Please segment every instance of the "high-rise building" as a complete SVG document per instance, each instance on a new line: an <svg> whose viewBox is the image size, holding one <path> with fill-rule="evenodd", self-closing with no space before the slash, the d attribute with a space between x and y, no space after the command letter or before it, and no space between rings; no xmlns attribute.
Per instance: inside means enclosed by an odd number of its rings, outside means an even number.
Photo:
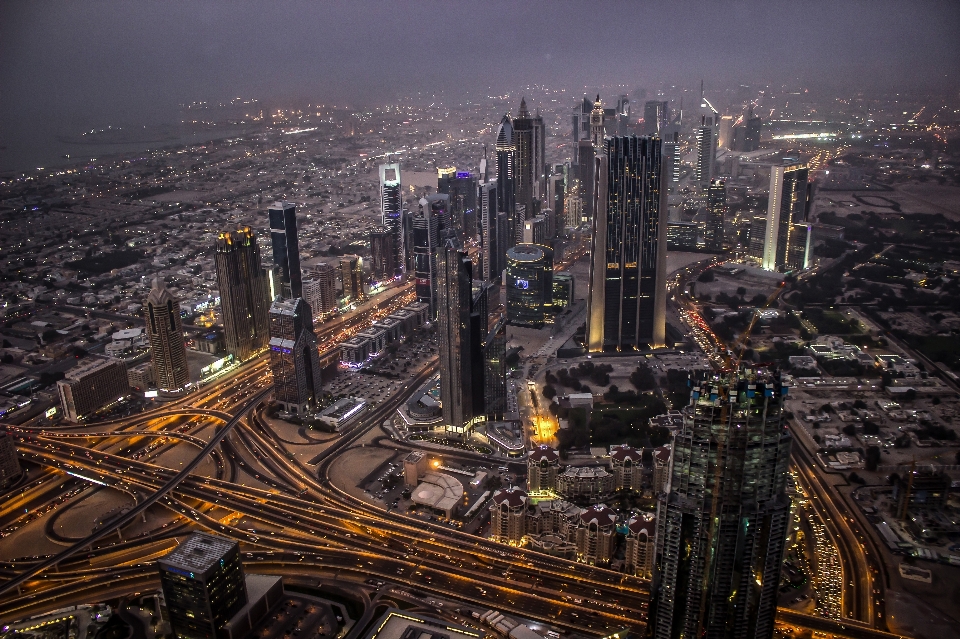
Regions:
<svg viewBox="0 0 960 639"><path fill-rule="evenodd" d="M393 278L395 273L394 253L394 237L389 230L384 228L375 230L370 233L371 257L371 275L375 281L380 282Z"/></svg>
<svg viewBox="0 0 960 639"><path fill-rule="evenodd" d="M481 273L484 280L491 282L497 280L500 276L504 267L505 257L498 240L497 223L497 184L494 180L479 184L479 200L481 239Z"/></svg>
<svg viewBox="0 0 960 639"><path fill-rule="evenodd" d="M655 639L678 639L682 637L769 639L773 634L780 574L790 510L786 487L792 437L784 423L784 397L788 392L777 374L742 371L703 375L695 380L681 429L675 436L669 485L658 498L656 565L650 626Z"/></svg>
<svg viewBox="0 0 960 639"><path fill-rule="evenodd" d="M19 478L22 472L15 443L13 436L4 430L0 430L0 489L4 489L8 487Z"/></svg>
<svg viewBox="0 0 960 639"><path fill-rule="evenodd" d="M182 389L190 382L186 358L186 349L183 333L179 302L157 277L146 301L146 328L157 387L161 390L174 391Z"/></svg>
<svg viewBox="0 0 960 639"><path fill-rule="evenodd" d="M526 513L528 498L526 492L519 488L512 486L496 490L490 503L491 538L501 543L517 546L521 545L526 531Z"/></svg>
<svg viewBox="0 0 960 639"><path fill-rule="evenodd" d="M699 229L699 224L692 222L668 222L667 227L667 248L671 251L695 251L698 245Z"/></svg>
<svg viewBox="0 0 960 639"><path fill-rule="evenodd" d="M297 298L302 297L302 277L300 267L300 259L295 204L283 201L269 207L268 211L274 262L273 271L275 279L274 286L276 294L286 298Z"/></svg>
<svg viewBox="0 0 960 639"><path fill-rule="evenodd" d="M669 193L673 193L678 188L681 171L681 152L679 138L679 132L674 131L663 138L663 151L662 170L664 174L667 187Z"/></svg>
<svg viewBox="0 0 960 639"><path fill-rule="evenodd" d="M237 542L197 531L168 554L158 560L161 585L173 635L179 639L222 639L224 627L247 602L247 591Z"/></svg>
<svg viewBox="0 0 960 639"><path fill-rule="evenodd" d="M732 138L732 148L737 151L748 152L755 151L759 149L762 121L760 117L754 114L753 109L753 105L750 105L746 118L741 118L733 127Z"/></svg>
<svg viewBox="0 0 960 639"><path fill-rule="evenodd" d="M525 99L522 99L517 117L513 120L514 142L516 151L515 182L516 204L524 206L528 217L532 217L535 207L534 202L538 201L546 195L545 139L545 129L542 117L538 112L532 117L528 111Z"/></svg>
<svg viewBox="0 0 960 639"><path fill-rule="evenodd" d="M594 217L587 318L587 345L590 353L610 349L620 351L648 345L656 347L665 344L666 302L666 260L667 218L665 181L662 172L661 141L657 138L626 136L609 138L599 162L597 199L601 208Z"/></svg>
<svg viewBox="0 0 960 639"><path fill-rule="evenodd" d="M337 310L337 289L336 284L338 268L327 262L322 262L313 265L306 270L308 280L304 280L304 291L305 299L309 305L314 316L324 317Z"/></svg>
<svg viewBox="0 0 960 639"><path fill-rule="evenodd" d="M437 192L448 196L450 200L451 218L451 226L463 240L474 238L477 234L477 209L478 177L469 171L460 171L453 169L439 169L438 185Z"/></svg>
<svg viewBox="0 0 960 639"><path fill-rule="evenodd" d="M786 269L792 271L799 271L809 268L812 248L812 225L805 222L792 225L790 232L790 240L788 246L788 250L786 264Z"/></svg>
<svg viewBox="0 0 960 639"><path fill-rule="evenodd" d="M733 116L727 115L722 115L720 119L718 135L718 149L730 150L733 145L734 125L734 120Z"/></svg>
<svg viewBox="0 0 960 639"><path fill-rule="evenodd" d="M507 251L506 285L507 317L510 324L519 326L542 327L552 306L553 284L553 252L550 248L533 244L520 244Z"/></svg>
<svg viewBox="0 0 960 639"><path fill-rule="evenodd" d="M703 95L703 89L701 84L700 121L695 131L697 155L696 157L695 176L701 187L705 189L714 177L716 153L719 134L719 113Z"/></svg>
<svg viewBox="0 0 960 639"><path fill-rule="evenodd" d="M669 101L657 101L646 101L644 105L644 122L642 130L642 134L648 136L658 135L662 137L664 131L669 121Z"/></svg>
<svg viewBox="0 0 960 639"><path fill-rule="evenodd" d="M126 366L120 360L109 358L87 357L82 363L66 373L64 379L57 382L61 406L65 419L72 422L78 422L95 412L116 402L130 393L129 381Z"/></svg>
<svg viewBox="0 0 960 639"><path fill-rule="evenodd" d="M547 207L552 209L556 217L557 222L556 226L558 234L562 234L565 226L569 226L565 209L567 175L568 165L563 165L557 164L553 173L547 177L547 195L546 199Z"/></svg>
<svg viewBox="0 0 960 639"><path fill-rule="evenodd" d="M549 223L548 218L544 215L539 215L524 222L522 239L523 243L530 244L546 245L551 238L549 232Z"/></svg>
<svg viewBox="0 0 960 639"><path fill-rule="evenodd" d="M585 94L583 98L574 108L572 121L573 123L573 143L574 153L573 164L578 165L581 163L578 153L579 149L578 143L582 140L590 140L590 115L593 109L593 103Z"/></svg>
<svg viewBox="0 0 960 639"><path fill-rule="evenodd" d="M762 266L765 270L776 271L786 270L794 226L806 222L808 203L808 168L800 163L793 165L772 167L766 223ZM808 237L798 229L793 241L805 245Z"/></svg>
<svg viewBox="0 0 960 639"><path fill-rule="evenodd" d="M515 212L516 198L516 175L517 153L513 124L509 116L505 114L502 118L498 128L496 143L497 189L497 200L498 212L505 212L508 226L506 230L507 242L500 250L504 252L516 243L515 237L516 231Z"/></svg>
<svg viewBox="0 0 960 639"><path fill-rule="evenodd" d="M269 340L268 313L270 303L267 276L262 267L260 253L255 234L248 226L234 231L224 231L218 236L215 253L215 266L220 295L226 350L241 362L248 360L266 349Z"/></svg>
<svg viewBox="0 0 960 639"><path fill-rule="evenodd" d="M597 176L596 172L597 168L596 163L597 153L590 138L579 141L578 154L580 161L577 167L577 177L579 185L579 195L582 205L583 216L588 220L592 220L594 216L596 205L595 197Z"/></svg>
<svg viewBox="0 0 960 639"><path fill-rule="evenodd" d="M483 411L489 420L501 420L507 411L506 394L506 319L502 314L487 332L482 347L484 388L483 393Z"/></svg>
<svg viewBox="0 0 960 639"><path fill-rule="evenodd" d="M705 239L706 249L710 251L722 251L724 244L724 221L727 210L725 181L715 179L710 181L707 191L707 216L705 232Z"/></svg>
<svg viewBox="0 0 960 639"><path fill-rule="evenodd" d="M349 303L359 301L363 299L365 295L363 286L364 282L363 259L356 255L345 255L340 258L339 264L342 287L343 299Z"/></svg>
<svg viewBox="0 0 960 639"><path fill-rule="evenodd" d="M767 217L765 216L753 216L749 229L749 237L748 256L762 263L764 254L764 245L766 238Z"/></svg>
<svg viewBox="0 0 960 639"><path fill-rule="evenodd" d="M527 462L527 491L535 493L550 491L556 491L557 485L557 477L560 471L560 456L556 450L544 444L540 444L528 453Z"/></svg>
<svg viewBox="0 0 960 639"><path fill-rule="evenodd" d="M440 368L440 391L443 422L449 432L463 433L470 426L475 415L474 402L473 356L476 350L472 341L480 336L472 335L471 327L472 293L472 263L468 255L457 247L453 240L448 240L438 252L437 261L437 296Z"/></svg>
<svg viewBox="0 0 960 639"><path fill-rule="evenodd" d="M391 251L392 259L393 277L401 277L405 269L403 212L402 207L402 192L399 163L386 163L379 166L382 221L382 225L392 237Z"/></svg>
<svg viewBox="0 0 960 639"><path fill-rule="evenodd" d="M270 368L273 376L275 401L289 413L304 414L314 407L321 394L321 373L316 338L313 332L313 322L310 308L302 298L296 298L289 300L275 300L270 309Z"/></svg>
<svg viewBox="0 0 960 639"><path fill-rule="evenodd" d="M596 153L601 153L604 147L605 131L605 112L602 105L599 93L590 115L590 139Z"/></svg>
<svg viewBox="0 0 960 639"><path fill-rule="evenodd" d="M436 317L436 302L435 298L436 284L436 255L439 238L439 218L423 198L416 217L413 222L413 245L415 288L417 301L428 304L431 310L431 317Z"/></svg>

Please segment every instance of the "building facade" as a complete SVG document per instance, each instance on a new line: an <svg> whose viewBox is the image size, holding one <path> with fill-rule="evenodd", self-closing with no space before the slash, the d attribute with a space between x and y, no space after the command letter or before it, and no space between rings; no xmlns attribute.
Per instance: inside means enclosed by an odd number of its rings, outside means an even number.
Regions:
<svg viewBox="0 0 960 639"><path fill-rule="evenodd" d="M492 497L490 506L491 528L491 538L499 542L516 546L520 546L526 533L526 514L528 497L525 491L515 486L497 490Z"/></svg>
<svg viewBox="0 0 960 639"><path fill-rule="evenodd" d="M321 394L321 373L316 338L313 332L313 324L310 308L301 297L290 300L275 300L270 309L270 367L274 384L274 399L285 411L295 414L306 414L314 407Z"/></svg>
<svg viewBox="0 0 960 639"><path fill-rule="evenodd" d="M390 257L393 277L401 277L405 270L405 246L402 201L401 172L399 163L386 163L379 166L382 225L391 236Z"/></svg>
<svg viewBox="0 0 960 639"><path fill-rule="evenodd" d="M606 505L600 504L595 504L580 515L579 525L576 532L577 557L579 561L592 565L609 565L617 546L616 513Z"/></svg>
<svg viewBox="0 0 960 639"><path fill-rule="evenodd" d="M546 445L540 444L528 453L527 464L527 489L531 492L557 492L557 479L560 469L560 457L556 450Z"/></svg>
<svg viewBox="0 0 960 639"><path fill-rule="evenodd" d="M625 136L607 139L598 167L598 201L600 208L594 218L587 321L587 347L590 352L633 350L643 345L660 346L665 343L666 308L666 243L667 239L666 194L661 166L661 141L656 138Z"/></svg>
<svg viewBox="0 0 960 639"><path fill-rule="evenodd" d="M268 207L268 212L272 246L274 282L274 291L285 299L302 297L302 280L295 204L288 202L279 202Z"/></svg>
<svg viewBox="0 0 960 639"><path fill-rule="evenodd" d="M553 284L553 251L547 247L531 244L518 244L507 251L507 279L505 283L507 296L507 317L510 324L519 326L542 327L552 306Z"/></svg>
<svg viewBox="0 0 960 639"><path fill-rule="evenodd" d="M104 407L128 395L130 390L126 366L119 359L87 357L81 364L67 372L64 379L57 382L59 396L64 417L70 422L78 422Z"/></svg>
<svg viewBox="0 0 960 639"><path fill-rule="evenodd" d="M18 454L13 436L5 430L0 430L0 489L5 489L10 486L20 477L22 472Z"/></svg>
<svg viewBox="0 0 960 639"><path fill-rule="evenodd" d="M327 262L322 262L309 267L306 271L308 279L304 281L304 293L305 299L309 305L314 316L325 317L337 311L337 276L338 268Z"/></svg>
<svg viewBox="0 0 960 639"><path fill-rule="evenodd" d="M157 387L161 390L176 391L185 388L190 381L186 358L186 349L183 333L179 302L162 283L159 279L155 279L146 301L146 328Z"/></svg>
<svg viewBox="0 0 960 639"><path fill-rule="evenodd" d="M724 222L727 211L726 190L725 180L712 179L707 188L707 218L704 236L706 250L711 251L722 251L724 246Z"/></svg>
<svg viewBox="0 0 960 639"><path fill-rule="evenodd" d="M792 165L772 167L764 238L762 267L766 270L775 271L788 270L788 262L791 255L791 244L805 247L808 240L806 228L808 205L808 168L800 163Z"/></svg>
<svg viewBox="0 0 960 639"><path fill-rule="evenodd" d="M449 431L463 434L475 417L474 402L473 354L476 350L472 342L477 337L471 332L472 283L472 264L468 256L450 240L437 254L438 323L442 414L444 423Z"/></svg>
<svg viewBox="0 0 960 639"><path fill-rule="evenodd" d="M236 231L226 231L219 234L216 244L215 261L217 280L220 296L226 350L241 362L247 361L267 348L269 338L268 315L270 302L267 276L261 265L261 257L255 233L247 226Z"/></svg>
<svg viewBox="0 0 960 639"><path fill-rule="evenodd" d="M643 487L643 474L642 451L626 445L612 447L610 453L611 467L614 478L614 489L640 492Z"/></svg>

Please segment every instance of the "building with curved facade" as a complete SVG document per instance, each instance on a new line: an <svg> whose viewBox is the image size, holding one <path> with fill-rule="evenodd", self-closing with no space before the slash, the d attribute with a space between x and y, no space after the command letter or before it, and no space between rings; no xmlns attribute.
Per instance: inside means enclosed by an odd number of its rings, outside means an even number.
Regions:
<svg viewBox="0 0 960 639"><path fill-rule="evenodd" d="M503 489L497 490L492 497L490 508L491 520L491 537L496 541L513 545L520 545L526 532L526 513L528 498L527 493L516 486Z"/></svg>
<svg viewBox="0 0 960 639"><path fill-rule="evenodd" d="M527 464L527 487L530 492L545 491L557 491L557 478L560 468L560 457L556 450L546 445L541 444L528 453Z"/></svg>
<svg viewBox="0 0 960 639"><path fill-rule="evenodd" d="M553 294L553 251L547 247L531 244L519 244L507 250L506 286L507 310L508 322L513 325L534 327L538 328L543 326L548 312L552 306Z"/></svg>
<svg viewBox="0 0 960 639"><path fill-rule="evenodd" d="M151 356L158 389L175 391L184 388L189 382L189 372L186 360L186 350L182 327L179 302L162 283L159 279L155 279L146 303L146 328L151 351Z"/></svg>
<svg viewBox="0 0 960 639"><path fill-rule="evenodd" d="M643 476L642 451L626 445L612 447L610 453L611 464L615 490L624 490L641 491L643 486Z"/></svg>

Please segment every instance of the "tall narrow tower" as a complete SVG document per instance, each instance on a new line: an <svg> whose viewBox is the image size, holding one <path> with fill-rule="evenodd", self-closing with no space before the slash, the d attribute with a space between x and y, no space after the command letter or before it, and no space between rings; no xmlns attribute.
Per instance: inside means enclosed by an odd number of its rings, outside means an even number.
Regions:
<svg viewBox="0 0 960 639"><path fill-rule="evenodd" d="M300 267L300 260L296 216L296 206L290 202L280 202L268 208L273 254L275 280L275 289L279 295L286 299L302 297L302 277Z"/></svg>
<svg viewBox="0 0 960 639"><path fill-rule="evenodd" d="M146 306L147 316L146 326L158 389L172 391L184 388L189 381L189 373L187 365L179 302L162 283L159 278L154 280L152 289L148 295Z"/></svg>
<svg viewBox="0 0 960 639"><path fill-rule="evenodd" d="M598 153L603 152L605 133L604 128L604 112L599 93L590 115L591 140L595 151Z"/></svg>
<svg viewBox="0 0 960 639"><path fill-rule="evenodd" d="M458 433L464 433L474 416L473 397L473 384L483 382L472 378L473 367L472 356L475 350L471 341L472 263L466 253L460 250L451 239L438 252L437 262L438 282L437 286L441 397L443 420L448 430Z"/></svg>
<svg viewBox="0 0 960 639"><path fill-rule="evenodd" d="M666 306L666 185L662 170L661 142L658 138L625 136L607 138L598 163L598 208L594 216L587 321L587 347L590 352L631 350L646 345L657 347L665 344Z"/></svg>
<svg viewBox="0 0 960 639"><path fill-rule="evenodd" d="M808 168L801 164L772 167L764 240L762 268L772 271L782 271L787 268L791 251L790 244L806 244L807 238L806 227L794 228L806 221L808 202Z"/></svg>
<svg viewBox="0 0 960 639"><path fill-rule="evenodd" d="M504 251L511 246L516 243L515 236L516 223L515 211L516 200L515 196L516 172L516 148L513 124L509 116L505 114L502 118L498 128L496 143L497 189L497 201L498 211L505 213L508 228L506 233L508 245L504 246L499 250Z"/></svg>
<svg viewBox="0 0 960 639"><path fill-rule="evenodd" d="M402 192L399 163L387 163L379 165L382 224L391 237L390 269L394 277L399 277L403 274L405 265L402 208Z"/></svg>
<svg viewBox="0 0 960 639"><path fill-rule="evenodd" d="M217 280L220 294L226 350L239 361L244 362L266 349L269 339L268 320L269 298L267 277L261 265L261 258L255 234L248 226L234 231L221 232L216 242L215 261Z"/></svg>
<svg viewBox="0 0 960 639"><path fill-rule="evenodd" d="M724 222L727 209L725 180L714 179L710 181L707 191L707 209L708 217L706 223L706 231L705 236L707 250L716 251L722 251L724 244Z"/></svg>
<svg viewBox="0 0 960 639"><path fill-rule="evenodd" d="M536 158L534 122L529 113L525 100L522 98L517 116L513 121L514 137L516 150L515 183L515 201L517 205L523 205L527 220L534 216L534 194L537 177L535 171ZM522 223L518 219L517 224Z"/></svg>
<svg viewBox="0 0 960 639"><path fill-rule="evenodd" d="M769 639L773 634L780 572L790 510L786 487L792 436L785 427L783 400L789 390L775 373L743 371L704 375L694 380L689 405L683 409L683 429L675 436L669 484L658 500L656 563L650 624L655 639L698 637L709 639Z"/></svg>
<svg viewBox="0 0 960 639"><path fill-rule="evenodd" d="M695 171L696 177L702 188L706 189L714 175L714 169L719 131L719 125L720 117L718 112L703 94L703 83L701 81L700 123L696 130L697 160Z"/></svg>

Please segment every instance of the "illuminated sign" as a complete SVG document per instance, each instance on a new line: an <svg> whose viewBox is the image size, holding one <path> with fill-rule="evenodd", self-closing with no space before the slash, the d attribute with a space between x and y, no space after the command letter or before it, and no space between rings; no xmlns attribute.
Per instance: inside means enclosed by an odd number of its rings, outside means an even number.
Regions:
<svg viewBox="0 0 960 639"><path fill-rule="evenodd" d="M205 367L201 368L201 378L205 378L209 376L217 373L233 363L235 357L231 354L228 355L220 359Z"/></svg>
<svg viewBox="0 0 960 639"><path fill-rule="evenodd" d="M525 290L529 289L529 281L522 279L515 279L515 288Z"/></svg>
<svg viewBox="0 0 960 639"><path fill-rule="evenodd" d="M158 397L158 391L156 390L151 390L149 391L145 391L144 393L144 397L147 398L154 398Z"/></svg>
<svg viewBox="0 0 960 639"><path fill-rule="evenodd" d="M45 411L45 417L50 418L51 418L56 415L58 411L57 407L51 407Z"/></svg>
<svg viewBox="0 0 960 639"><path fill-rule="evenodd" d="M456 179L469 179L471 176L470 172L457 171L456 175Z"/></svg>

